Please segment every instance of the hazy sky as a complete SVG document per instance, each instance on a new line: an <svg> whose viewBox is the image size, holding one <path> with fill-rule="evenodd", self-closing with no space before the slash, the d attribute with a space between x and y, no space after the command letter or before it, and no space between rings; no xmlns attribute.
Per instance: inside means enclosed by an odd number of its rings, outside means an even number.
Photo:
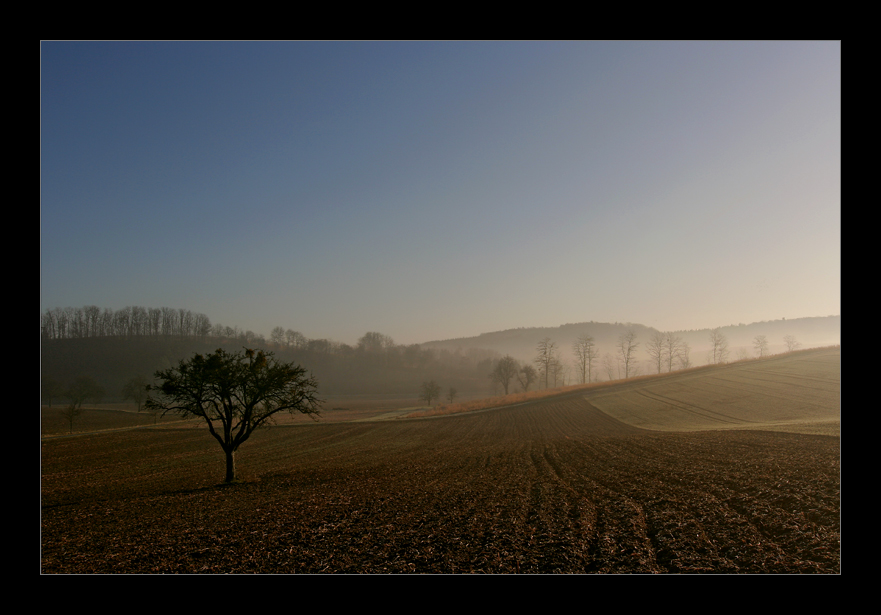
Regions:
<svg viewBox="0 0 881 615"><path fill-rule="evenodd" d="M841 314L841 42L181 42L46 42L41 45L41 309L70 306L185 308L208 315L212 321L268 335L274 325L351 344L367 331L380 331L401 344L468 336L495 330L588 321L635 322L666 330L711 327L742 322Z"/></svg>

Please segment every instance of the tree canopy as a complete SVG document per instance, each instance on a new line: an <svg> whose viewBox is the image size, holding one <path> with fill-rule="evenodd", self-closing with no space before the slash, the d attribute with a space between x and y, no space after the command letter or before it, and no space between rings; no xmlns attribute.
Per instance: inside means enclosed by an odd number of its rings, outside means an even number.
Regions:
<svg viewBox="0 0 881 615"><path fill-rule="evenodd" d="M145 403L146 410L202 418L226 455L226 482L235 481L235 468L234 455L240 445L248 439L255 429L272 421L272 417L280 412L301 413L314 416L318 414L321 401L317 397L317 381L299 365L276 361L272 352L247 349L243 352L229 352L219 349L209 355L195 354L190 360L181 360L178 366L156 372L155 377L161 384L147 386L149 396Z"/></svg>

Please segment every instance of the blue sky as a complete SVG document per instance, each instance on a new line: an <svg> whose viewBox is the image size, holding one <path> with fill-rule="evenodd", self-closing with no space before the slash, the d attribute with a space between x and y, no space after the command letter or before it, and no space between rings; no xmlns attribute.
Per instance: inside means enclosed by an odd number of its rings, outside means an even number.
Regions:
<svg viewBox="0 0 881 615"><path fill-rule="evenodd" d="M841 44L831 42L46 42L41 44L41 309L69 306L184 308L207 314L212 321L268 335L274 325L351 344L367 331L381 331L401 344L460 337L503 329L588 321L635 322L666 330L711 327L741 322L840 314L841 188Z"/></svg>

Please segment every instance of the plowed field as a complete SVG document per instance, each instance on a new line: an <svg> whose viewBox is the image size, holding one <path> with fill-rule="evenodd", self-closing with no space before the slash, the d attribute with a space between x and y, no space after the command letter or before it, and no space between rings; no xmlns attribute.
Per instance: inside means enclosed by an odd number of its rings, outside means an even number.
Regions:
<svg viewBox="0 0 881 615"><path fill-rule="evenodd" d="M47 440L42 443L42 572L47 573L508 573L663 572L744 573L840 573L840 458L838 437L763 431L658 432L639 429L598 410L582 393L513 407L435 419L281 426L259 432L238 453L240 483L221 487L224 459L206 430L168 427Z"/></svg>

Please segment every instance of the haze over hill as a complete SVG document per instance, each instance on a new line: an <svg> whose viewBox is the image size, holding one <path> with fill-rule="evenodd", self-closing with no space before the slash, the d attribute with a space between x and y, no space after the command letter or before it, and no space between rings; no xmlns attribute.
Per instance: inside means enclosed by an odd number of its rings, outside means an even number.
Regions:
<svg viewBox="0 0 881 615"><path fill-rule="evenodd" d="M476 348L492 350L502 355L508 354L521 361L532 361L535 356L537 343L544 338L550 338L565 357L571 355L573 344L578 337L584 335L592 336L601 353L613 352L621 335L631 330L635 332L642 349L636 351L640 360L648 358L644 351L646 341L659 330L641 324L627 323L603 323L591 322L565 324L558 327L537 327L512 329L481 334L477 336L446 340L429 341L420 345L426 348L448 349L452 351ZM769 352L773 354L786 350L783 338L788 335L794 336L803 348L840 344L841 316L820 317L788 319L722 326L718 328L727 339L732 360L741 349L754 356L753 342L756 336L765 335L769 343ZM695 365L704 365L709 347L709 329L670 331L691 346L691 362Z"/></svg>
<svg viewBox="0 0 881 615"><path fill-rule="evenodd" d="M634 332L636 346L630 375L657 373L645 349L656 330L639 324L587 322L548 328L524 328L486 333L479 336L406 345L396 344L391 336L367 331L354 346L326 339L309 339L294 330L274 329L268 341L263 335L211 322L209 316L181 310L134 307L116 311L89 306L46 311L41 317L41 377L59 391L80 376L89 376L105 389L107 400L118 399L124 384L135 376L149 380L156 370L166 368L197 353L211 352L219 346L234 351L247 347L276 351L280 359L301 363L318 377L323 392L331 394L385 394L415 396L423 381L434 380L472 398L496 393L495 380L489 377L504 355L510 355L523 365L534 365L538 341L547 338L555 344L554 357L561 367L545 385L554 387L579 382L572 342L580 336L591 335L598 351L587 379L596 381L624 378L619 370L613 372L601 363L619 361L618 341L624 333ZM719 328L729 343L729 360L755 356L753 340L762 334L767 340L769 354L784 351L783 336L793 336L801 348L840 344L840 316L831 316L735 325ZM688 365L697 366L708 362L709 330L671 332L690 349ZM665 366L663 372L684 367L679 359ZM44 401L49 402L53 397L44 389Z"/></svg>

